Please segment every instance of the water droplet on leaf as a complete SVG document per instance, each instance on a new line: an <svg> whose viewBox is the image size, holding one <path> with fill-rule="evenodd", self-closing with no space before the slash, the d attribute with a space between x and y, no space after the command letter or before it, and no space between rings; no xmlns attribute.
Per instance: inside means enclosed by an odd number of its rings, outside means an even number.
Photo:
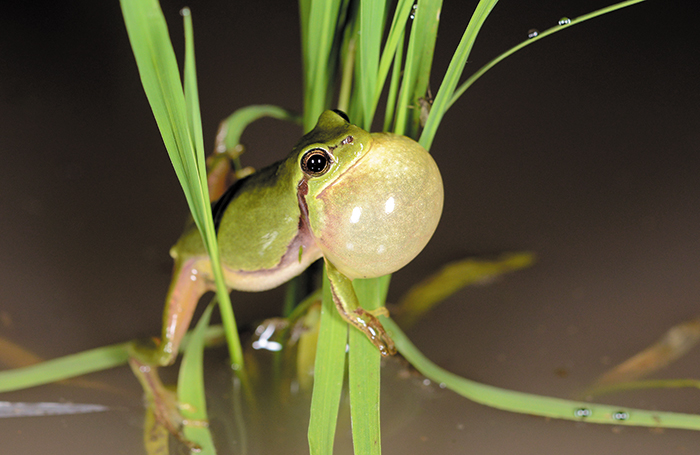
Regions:
<svg viewBox="0 0 700 455"><path fill-rule="evenodd" d="M531 39L536 37L539 35L539 31L536 29L531 29L529 30L527 35L529 39Z"/></svg>
<svg viewBox="0 0 700 455"><path fill-rule="evenodd" d="M412 7L412 10L410 16L409 15L410 20L411 20L415 19L415 15L418 7L418 4L416 3L414 3Z"/></svg>
<svg viewBox="0 0 700 455"><path fill-rule="evenodd" d="M563 17L558 21L558 25L562 26L563 25L567 25L571 23L571 19L567 17Z"/></svg>
<svg viewBox="0 0 700 455"><path fill-rule="evenodd" d="M579 408L574 411L575 416L578 417L585 418L583 417L588 417L592 415L592 413L591 409L587 408Z"/></svg>
<svg viewBox="0 0 700 455"><path fill-rule="evenodd" d="M628 413L624 411L619 411L612 414L612 419L621 421L630 419L629 418L629 413Z"/></svg>

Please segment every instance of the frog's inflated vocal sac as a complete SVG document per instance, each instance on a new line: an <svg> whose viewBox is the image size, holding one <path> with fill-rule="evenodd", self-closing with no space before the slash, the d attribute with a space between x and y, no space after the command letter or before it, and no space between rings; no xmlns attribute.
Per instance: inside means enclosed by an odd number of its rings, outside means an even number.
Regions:
<svg viewBox="0 0 700 455"><path fill-rule="evenodd" d="M352 279L377 277L394 272L408 263L424 248L437 226L443 206L443 186L439 171L431 156L417 142L405 137L388 133L369 133L349 123L342 113L325 111L312 131L302 137L287 158L234 183L216 203L213 208L226 284L232 289L244 291L262 291L276 287L301 273L316 259L324 258L335 304L343 318L366 335L384 356L395 352L393 343L376 317L360 307L352 286ZM170 252L175 261L173 278L167 297L162 338L155 352L140 359L152 365L172 363L200 296L214 288L210 263L198 231L193 227L184 233Z"/></svg>

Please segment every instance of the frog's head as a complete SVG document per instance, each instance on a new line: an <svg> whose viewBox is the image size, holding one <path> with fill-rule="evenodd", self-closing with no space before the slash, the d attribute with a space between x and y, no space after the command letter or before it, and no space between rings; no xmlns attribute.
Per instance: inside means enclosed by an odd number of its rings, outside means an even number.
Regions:
<svg viewBox="0 0 700 455"><path fill-rule="evenodd" d="M308 194L317 194L330 185L357 162L368 150L371 139L370 134L362 129L349 123L347 116L341 111L326 110L320 117L315 128L304 136L295 148L297 169L301 171L303 180L308 184Z"/></svg>
<svg viewBox="0 0 700 455"><path fill-rule="evenodd" d="M443 206L443 189L441 177L436 164L424 148L409 138L388 133L369 133L349 123L345 117L334 111L325 111L312 131L303 137L295 149L298 153L296 164L301 173L298 189L299 199L307 216L312 235L327 259L331 261L340 272L351 278L377 277L396 271L412 260L426 245L437 226Z"/></svg>

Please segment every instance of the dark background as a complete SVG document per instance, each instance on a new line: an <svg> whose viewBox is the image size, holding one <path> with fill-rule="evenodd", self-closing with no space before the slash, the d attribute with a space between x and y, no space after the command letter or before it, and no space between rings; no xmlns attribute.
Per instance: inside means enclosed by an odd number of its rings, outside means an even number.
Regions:
<svg viewBox="0 0 700 455"><path fill-rule="evenodd" d="M492 69L447 114L431 149L445 180L445 211L433 240L416 260L394 276L389 300L396 300L411 284L451 259L529 249L538 255L537 265L490 285L463 290L433 312L409 334L426 355L451 371L488 384L567 398L609 368L655 341L671 326L697 315L700 290L700 127L698 7L689 2L649 1L574 27L532 45ZM162 304L170 277L168 250L180 232L187 208L144 95L117 2L74 1L70 2L6 2L0 21L0 334L48 358L159 333ZM263 0L254 2L213 1L161 2L177 51L183 49L180 7L192 7L205 144L211 149L218 122L240 106L269 102L299 111L302 101L297 3ZM384 436L385 453L463 453L486 454L697 453L700 436L690 431L617 428L545 420L487 409L439 389L418 405L414 422ZM140 390L126 367L93 376L120 385L127 398L53 386L0 396L0 401L95 401L129 410L98 415L0 421L2 453L140 453ZM503 1L493 10L476 43L466 72L471 72L501 52L525 39L529 28L548 29L562 16L575 17L610 4L606 1ZM250 150L243 161L258 168L284 156L302 132L296 127L269 120L254 124L243 137ZM436 88L464 29L474 2L445 1L431 86ZM697 395L689 390L625 393L606 399L620 405L699 413ZM280 290L257 294L232 294L238 320L251 321L279 314ZM655 377L698 377L696 350ZM392 420L391 408L382 409L384 419Z"/></svg>

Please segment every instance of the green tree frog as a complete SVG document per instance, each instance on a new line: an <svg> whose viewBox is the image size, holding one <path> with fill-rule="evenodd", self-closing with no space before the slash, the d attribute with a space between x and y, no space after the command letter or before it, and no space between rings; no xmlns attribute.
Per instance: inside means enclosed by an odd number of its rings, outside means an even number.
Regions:
<svg viewBox="0 0 700 455"><path fill-rule="evenodd" d="M388 133L369 133L350 123L342 112L328 110L321 115L315 128L303 137L286 158L239 181L228 188L212 207L226 283L229 288L242 291L261 291L274 288L303 272L310 264L320 258L324 259L336 308L344 319L365 334L384 356L395 352L393 343L376 317L360 307L352 286L352 279L377 277L394 272L408 263L424 248L437 226L443 208L443 185L437 165L424 148L410 138ZM214 288L210 262L197 229L193 227L185 232L169 252L175 261L173 278L168 292L164 314L162 338L155 352L140 359L151 365L164 365L172 363L200 296Z"/></svg>

